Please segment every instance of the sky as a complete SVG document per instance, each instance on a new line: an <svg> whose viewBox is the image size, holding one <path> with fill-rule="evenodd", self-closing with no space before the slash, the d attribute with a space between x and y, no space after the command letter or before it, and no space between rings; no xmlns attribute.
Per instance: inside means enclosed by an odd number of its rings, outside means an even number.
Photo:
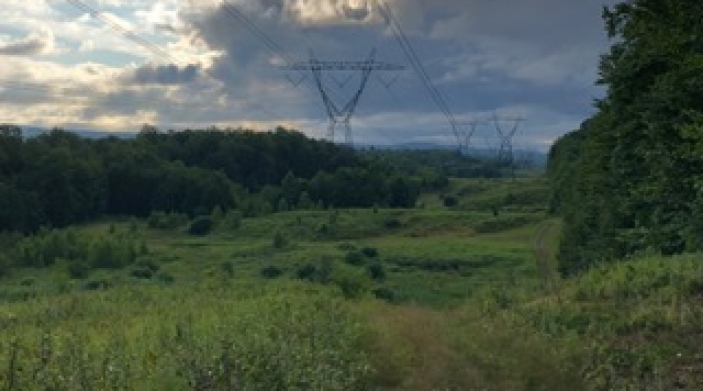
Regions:
<svg viewBox="0 0 703 391"><path fill-rule="evenodd" d="M401 66L406 69L371 73L351 122L355 144L457 143L447 112L460 132L475 131L470 141L474 148L496 148L499 142L496 127L508 132L518 124L515 146L545 151L562 134L575 129L594 112L593 103L605 93L596 83L599 57L610 47L601 20L602 9L616 0L385 0L447 110L438 107L374 0L226 0L141 0L0 0L0 123L108 131L138 131L145 123L162 129L247 128L265 130L281 126L297 129L315 138L326 137L329 119L312 72L291 70L285 66L311 61L365 61L373 57L374 61ZM323 71L319 79L330 100L341 109L351 100L363 80L359 71ZM343 130L336 130L336 141L343 141Z"/></svg>

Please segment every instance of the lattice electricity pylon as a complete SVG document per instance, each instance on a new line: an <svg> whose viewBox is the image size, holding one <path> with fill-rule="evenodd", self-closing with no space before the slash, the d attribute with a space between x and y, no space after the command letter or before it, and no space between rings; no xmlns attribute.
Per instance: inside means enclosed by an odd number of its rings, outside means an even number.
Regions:
<svg viewBox="0 0 703 391"><path fill-rule="evenodd" d="M494 114L493 120L500 142L500 147L498 153L498 162L501 163L508 164L512 169L514 164L513 141L521 123L526 120L523 118L499 118ZM501 122L513 122L512 128L508 129L501 127Z"/></svg>
<svg viewBox="0 0 703 391"><path fill-rule="evenodd" d="M464 122L456 122L456 125L459 130L456 135L460 153L467 155L469 155L471 148L473 138L476 132L480 125L488 123L487 121L475 120Z"/></svg>
<svg viewBox="0 0 703 391"><path fill-rule="evenodd" d="M351 120L358 106L360 99L368 84L368 80L373 72L388 71L399 71L405 69L405 67L377 61L375 48L365 61L322 61L317 59L311 49L310 58L307 62L299 62L286 67L284 69L302 72L311 72L316 86L319 91L329 119L328 135L329 141L334 141L336 129L340 126L344 128L346 144L353 145ZM361 76L360 84L350 100L342 106L337 104L331 97L324 82L323 77L324 72L340 72L338 71L353 72L360 72ZM348 83L350 78L341 83L334 77L337 82L337 87L342 87Z"/></svg>

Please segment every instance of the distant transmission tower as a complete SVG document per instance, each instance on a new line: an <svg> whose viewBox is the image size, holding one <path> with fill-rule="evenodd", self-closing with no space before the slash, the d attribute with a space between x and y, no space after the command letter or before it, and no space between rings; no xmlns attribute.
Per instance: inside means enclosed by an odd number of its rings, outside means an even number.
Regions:
<svg viewBox="0 0 703 391"><path fill-rule="evenodd" d="M322 61L317 59L312 51L310 51L310 59L306 62L300 62L289 65L284 69L311 73L321 96L329 120L328 133L328 139L334 142L336 130L340 127L344 129L346 144L353 145L351 121L361 98L368 84L368 80L373 72L388 71L400 71L405 67L376 61L376 52L374 48L366 61ZM344 105L340 105L331 98L324 80L324 74L330 72L359 72L361 76L360 83L356 91ZM338 88L343 88L351 81L351 77L340 81L331 74L331 78Z"/></svg>
<svg viewBox="0 0 703 391"><path fill-rule="evenodd" d="M472 144L472 140L479 126L486 123L486 121L472 120L473 121L461 122L457 122L456 124L460 132L457 132L457 136L459 145L459 151L466 155L470 154Z"/></svg>
<svg viewBox="0 0 703 391"><path fill-rule="evenodd" d="M514 169L514 160L513 141L518 131L520 124L526 120L523 118L498 118L498 116L494 115L493 120L500 142L500 147L498 153L498 163L509 165L512 171ZM512 122L513 126L509 128L504 127L500 124L503 122Z"/></svg>

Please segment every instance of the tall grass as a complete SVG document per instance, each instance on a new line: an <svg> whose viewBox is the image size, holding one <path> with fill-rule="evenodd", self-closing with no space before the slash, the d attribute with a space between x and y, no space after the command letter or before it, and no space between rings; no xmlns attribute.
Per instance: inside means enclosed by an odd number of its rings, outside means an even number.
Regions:
<svg viewBox="0 0 703 391"><path fill-rule="evenodd" d="M203 288L197 292L144 288L131 288L123 290L87 294L77 293L19 305L3 306L0 321L0 387L5 390L223 390L365 390L371 373L368 360L361 347L363 329L346 304L338 299L322 297L320 293L262 292L262 297L250 298L252 289L240 290Z"/></svg>

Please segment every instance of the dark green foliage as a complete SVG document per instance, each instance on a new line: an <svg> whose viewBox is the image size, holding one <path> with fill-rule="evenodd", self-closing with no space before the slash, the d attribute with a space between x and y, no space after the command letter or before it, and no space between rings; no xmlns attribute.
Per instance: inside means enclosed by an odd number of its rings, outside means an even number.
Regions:
<svg viewBox="0 0 703 391"><path fill-rule="evenodd" d="M391 166L396 170L408 176L420 178L422 187L427 190L441 190L447 187L449 177L462 178L491 178L508 177L511 173L500 164L490 157L465 156L454 151L444 150L384 150L376 149L361 152L365 156L370 157ZM521 161L517 163L520 168L524 167L528 168L541 165L538 158L531 161Z"/></svg>
<svg viewBox="0 0 703 391"><path fill-rule="evenodd" d="M199 236L204 236L208 235L211 231L213 227L213 223L212 219L208 216L199 216L191 222L188 231L190 235Z"/></svg>
<svg viewBox="0 0 703 391"><path fill-rule="evenodd" d="M148 227L152 229L173 230L177 229L185 225L189 220L187 215L182 213L168 213L161 211L153 211L147 219L147 223Z"/></svg>
<svg viewBox="0 0 703 391"><path fill-rule="evenodd" d="M378 249L374 247L363 247L361 251L363 255L369 258L374 258L378 257L379 253Z"/></svg>
<svg viewBox="0 0 703 391"><path fill-rule="evenodd" d="M332 261L328 259L323 259L317 264L308 263L299 267L296 272L296 277L301 280L305 280L311 282L323 284L328 284L331 280L334 268L334 265Z"/></svg>
<svg viewBox="0 0 703 391"><path fill-rule="evenodd" d="M225 261L220 264L220 268L223 273L225 277L230 279L234 277L235 273L235 269L234 262L230 261Z"/></svg>
<svg viewBox="0 0 703 391"><path fill-rule="evenodd" d="M83 262L73 262L68 266L68 270L69 276L73 279L86 279L89 275L91 270L89 266Z"/></svg>
<svg viewBox="0 0 703 391"><path fill-rule="evenodd" d="M162 271L158 273L157 272L156 279L159 281L165 284L171 284L175 282L175 278L170 274Z"/></svg>
<svg viewBox="0 0 703 391"><path fill-rule="evenodd" d="M5 277L9 275L11 270L11 264L9 259L6 255L2 254L0 254L0 278Z"/></svg>
<svg viewBox="0 0 703 391"><path fill-rule="evenodd" d="M119 234L92 238L88 237L80 237L72 230L48 230L44 229L34 236L22 239L10 249L10 254L16 261L16 267L49 267L53 265L60 259L68 263L69 267L76 262L90 268L119 269L134 263L137 257L139 246L134 238Z"/></svg>
<svg viewBox="0 0 703 391"><path fill-rule="evenodd" d="M345 299L352 300L361 298L368 290L368 282L364 275L360 273L356 273L352 271L341 273L335 278L334 282L340 289Z"/></svg>
<svg viewBox="0 0 703 391"><path fill-rule="evenodd" d="M344 258L346 263L351 265L354 266L361 266L365 264L366 263L366 259L364 255L361 251L353 250L351 250L346 253L345 258Z"/></svg>
<svg viewBox="0 0 703 391"><path fill-rule="evenodd" d="M282 249L288 246L289 244L289 240L280 230L275 232L272 242L273 247L277 249Z"/></svg>
<svg viewBox="0 0 703 391"><path fill-rule="evenodd" d="M321 223L316 230L317 235L323 238L329 235L331 230L328 224L326 223Z"/></svg>
<svg viewBox="0 0 703 391"><path fill-rule="evenodd" d="M442 198L443 204L445 207L450 208L456 207L458 203L458 199L454 196L450 195L444 195Z"/></svg>
<svg viewBox="0 0 703 391"><path fill-rule="evenodd" d="M384 221L384 226L389 229L396 229L401 228L403 224L402 223L399 219L395 218L389 218Z"/></svg>
<svg viewBox="0 0 703 391"><path fill-rule="evenodd" d="M110 288L110 284L108 281L100 279L101 280L94 280L87 282L83 285L83 289L91 291L100 290L102 290Z"/></svg>
<svg viewBox="0 0 703 391"><path fill-rule="evenodd" d="M386 272L384 267L381 262L375 262L370 264L366 267L366 271L369 277L374 280L379 281L385 281L386 277Z"/></svg>
<svg viewBox="0 0 703 391"><path fill-rule="evenodd" d="M320 172L334 173L344 167L364 166L351 150L328 143L311 140L299 133L281 129L268 133L240 131L225 132L217 130L162 133L152 131L143 133L134 139L109 138L98 140L85 139L57 129L33 138L22 138L21 131L4 126L0 135L0 231L9 230L27 233L37 231L42 224L60 227L93 219L103 214L148 216L152 211L186 213L192 216L209 213L215 209L227 210L250 197L247 192L257 192L267 185L285 184L285 195L290 206L297 205L304 183ZM314 200L333 200L336 195L324 193Z"/></svg>
<svg viewBox="0 0 703 391"><path fill-rule="evenodd" d="M283 270L275 266L269 266L262 268L260 272L261 276L267 279L274 279L279 277L283 274Z"/></svg>
<svg viewBox="0 0 703 391"><path fill-rule="evenodd" d="M609 53L602 57L600 68L601 83L608 88L606 97L597 103L598 113L583 124L578 131L559 140L551 150L549 171L555 186L552 198L552 209L561 213L565 223L559 258L561 272L569 276L578 273L599 262L621 258L627 255L650 250L666 255L703 249L701 215L703 200L699 186L703 178L703 91L703 68L701 24L703 19L703 9L697 0L636 0L621 3L605 10L604 16L608 32L614 42Z"/></svg>
<svg viewBox="0 0 703 391"><path fill-rule="evenodd" d="M139 267L130 271L130 275L138 279L150 279L155 276L154 275L154 271L148 268L143 267Z"/></svg>
<svg viewBox="0 0 703 391"><path fill-rule="evenodd" d="M309 194L307 191L303 191L300 195L300 200L298 204L298 209L305 210L311 210L315 208L315 205L311 199Z"/></svg>
<svg viewBox="0 0 703 391"><path fill-rule="evenodd" d="M374 295L377 299L382 300L393 303L397 300L395 292L391 289L384 287L379 287L381 288L377 288L372 291Z"/></svg>
<svg viewBox="0 0 703 391"><path fill-rule="evenodd" d="M105 269L121 269L135 262L137 255L136 247L134 243L118 239L117 240L105 238L101 240L94 242L92 246L92 250L89 258L92 268Z"/></svg>
<svg viewBox="0 0 703 391"><path fill-rule="evenodd" d="M141 257L139 258L138 258L135 264L136 267L150 270L153 272L157 272L161 267L160 265L154 258L150 257Z"/></svg>
<svg viewBox="0 0 703 391"><path fill-rule="evenodd" d="M296 278L303 280L307 280L311 282L316 282L317 278L317 273L318 271L316 266L312 264L305 264L299 268L296 272Z"/></svg>
<svg viewBox="0 0 703 391"><path fill-rule="evenodd" d="M415 184L401 177L397 177L390 182L388 205L391 207L400 208L410 208L414 207L419 193L419 187Z"/></svg>
<svg viewBox="0 0 703 391"><path fill-rule="evenodd" d="M482 221L474 225L475 231L479 233L494 233L501 232L520 227L533 223L538 219L533 216L526 216L528 215L518 216L513 215L501 217L494 214L494 219Z"/></svg>
<svg viewBox="0 0 703 391"><path fill-rule="evenodd" d="M236 210L231 210L226 213L224 220L224 225L225 229L232 231L238 230L241 226L243 216L241 212Z"/></svg>

